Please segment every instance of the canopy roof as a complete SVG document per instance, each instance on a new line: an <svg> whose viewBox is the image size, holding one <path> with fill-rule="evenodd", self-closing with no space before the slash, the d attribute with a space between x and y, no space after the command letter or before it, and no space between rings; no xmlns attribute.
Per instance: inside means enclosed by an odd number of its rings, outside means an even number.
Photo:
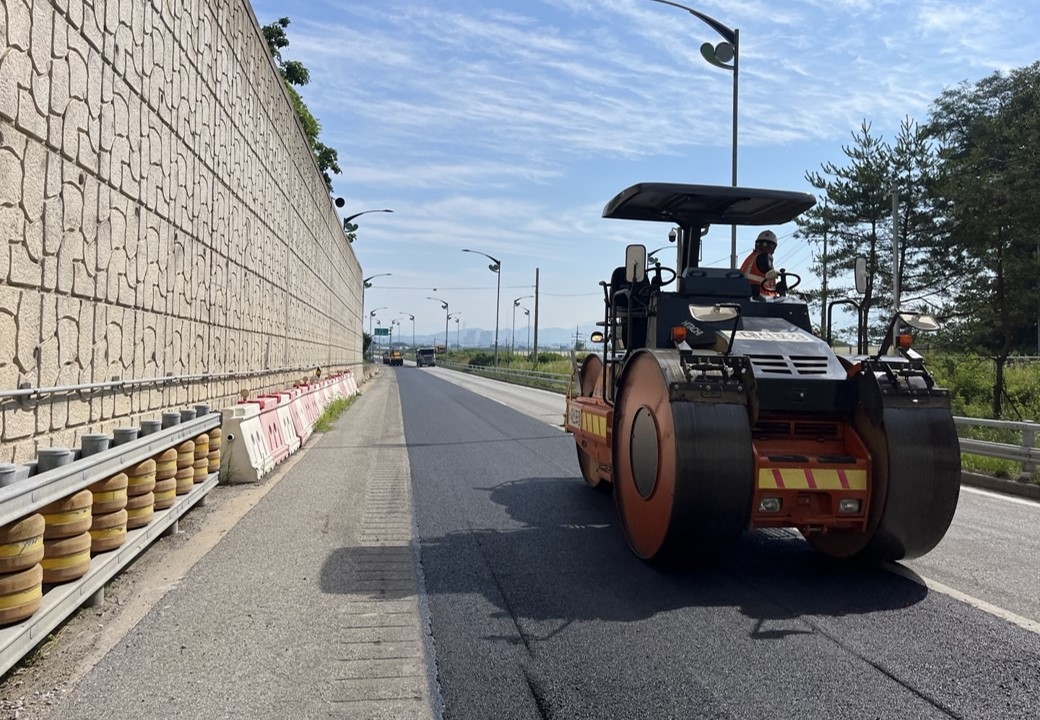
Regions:
<svg viewBox="0 0 1040 720"><path fill-rule="evenodd" d="M725 186L697 185L666 183L640 183L625 189L608 202L603 211L603 217L608 218L669 222L685 228L702 227L713 224L744 225L771 225L789 222L815 204L815 197L809 193Z"/></svg>

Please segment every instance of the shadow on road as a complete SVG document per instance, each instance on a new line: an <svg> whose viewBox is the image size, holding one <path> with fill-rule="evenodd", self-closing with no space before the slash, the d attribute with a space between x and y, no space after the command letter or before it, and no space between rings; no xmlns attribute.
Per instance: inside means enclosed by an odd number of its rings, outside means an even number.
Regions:
<svg viewBox="0 0 1040 720"><path fill-rule="evenodd" d="M488 526L422 538L419 553L428 596L483 597L503 614L563 627L574 621L633 622L679 608L734 608L755 622L751 637L768 641L810 631L802 623L787 628L788 621L869 613L910 607L927 597L928 589L873 565L830 560L814 552L800 536L787 531L758 531L745 534L731 555L710 566L673 567L665 570L643 563L628 550L618 524L611 495L589 489L573 478L533 478L482 488L490 501ZM394 583L395 572L412 570L413 551L409 546L342 548L329 557L322 574L323 590L334 593L367 592L372 598L399 599L411 594L405 583Z"/></svg>

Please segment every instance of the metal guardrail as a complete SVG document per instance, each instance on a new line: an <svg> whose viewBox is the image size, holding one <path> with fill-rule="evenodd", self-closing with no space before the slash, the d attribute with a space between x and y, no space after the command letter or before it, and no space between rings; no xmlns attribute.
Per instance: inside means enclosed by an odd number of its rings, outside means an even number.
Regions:
<svg viewBox="0 0 1040 720"><path fill-rule="evenodd" d="M1021 421L1010 421L976 418L954 417L955 423L960 427L986 427L1018 432L1020 441L1018 445L960 437L961 452L1017 462L1021 464L1021 473L1025 476L1031 476L1040 462L1040 449L1035 446L1037 433L1040 428L1040 423Z"/></svg>
<svg viewBox="0 0 1040 720"><path fill-rule="evenodd" d="M1040 462L1040 449L1035 446L1040 423L986 419L955 416L954 421L958 427L987 427L1019 432L1021 440L1018 445L960 437L961 452L1021 463L1021 474L1031 476ZM534 386L565 393L571 382L571 375L563 374L468 365L439 361L439 365L449 369L513 383Z"/></svg>
<svg viewBox="0 0 1040 720"><path fill-rule="evenodd" d="M219 473L210 473L203 482L195 484L189 493L177 496L172 507L155 511L151 522L144 527L128 530L127 538L119 548L91 556L90 569L79 579L45 587L40 607L31 617L0 629L0 674L4 674L81 606L102 601L105 584L159 537L175 529L177 521L192 507L203 503L207 494L218 485ZM221 414L209 413L85 457L79 457L71 463L31 475L0 488L0 526L13 522L39 510L49 504L73 494L142 461L221 425Z"/></svg>
<svg viewBox="0 0 1040 720"><path fill-rule="evenodd" d="M110 389L128 390L136 387L154 385L186 384L192 382L212 382L233 379L248 378L314 370L314 365L218 373L213 374L209 373L129 379L115 378L111 381L48 387L34 387L24 384L15 390L0 390L0 399L15 399L24 400L31 397L37 397L78 392L91 392ZM363 363L343 363L332 365L327 369L352 368Z"/></svg>
<svg viewBox="0 0 1040 720"><path fill-rule="evenodd" d="M495 367L458 364L439 360L438 365L448 369L512 383L552 390L565 393L570 385L571 378L570 374L563 374Z"/></svg>

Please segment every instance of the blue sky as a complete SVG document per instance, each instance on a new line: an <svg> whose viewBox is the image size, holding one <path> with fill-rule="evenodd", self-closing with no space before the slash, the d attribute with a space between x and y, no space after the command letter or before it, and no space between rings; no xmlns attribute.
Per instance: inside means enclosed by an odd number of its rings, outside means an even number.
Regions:
<svg viewBox="0 0 1040 720"><path fill-rule="evenodd" d="M287 59L302 60L312 77L301 93L322 125L322 141L338 150L342 174L334 177L334 193L347 201L340 215L389 207L395 212L361 216L354 248L366 276L384 273L366 293L366 305L384 325L398 318L407 337L414 314L416 333L444 332L445 311L430 296L447 301L464 328L495 326L496 279L483 257L461 252L466 247L501 259L500 344L508 345L515 298L534 294L535 268L540 268L540 327L575 327L603 319L602 281L622 262L626 244L641 241L651 250L667 244L668 225L602 219L602 208L616 193L634 183L650 181L729 185L731 178L732 74L705 63L699 45L721 39L710 27L685 11L649 0L256 0L252 5L261 25L289 16ZM740 31L738 185L812 192L803 176L828 161L845 162L841 149L864 119L891 141L904 117L926 121L929 105L948 86L1028 64L1040 58L1040 36L1032 2L1025 0L784 0L702 0L682 3ZM781 239L776 263L801 274L807 287L819 285L807 270L813 249L790 236L794 226L774 227ZM718 226L706 238L702 265L729 266L730 228ZM738 230L738 256L750 252L757 229ZM517 340L527 340L522 309L516 318Z"/></svg>

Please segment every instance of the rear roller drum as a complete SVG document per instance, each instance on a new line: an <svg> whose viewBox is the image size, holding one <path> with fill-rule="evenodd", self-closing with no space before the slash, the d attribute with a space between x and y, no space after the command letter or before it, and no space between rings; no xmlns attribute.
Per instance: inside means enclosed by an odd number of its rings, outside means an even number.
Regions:
<svg viewBox="0 0 1040 720"><path fill-rule="evenodd" d="M669 401L669 385L686 382L676 353L640 351L629 360L620 381L615 407L614 458L615 494L624 531L634 553L646 560L680 557L697 560L722 554L731 547L747 527L753 492L754 467L750 425L745 406L736 404Z"/></svg>
<svg viewBox="0 0 1040 720"><path fill-rule="evenodd" d="M584 359L579 372L579 380L581 397L603 397L603 380L604 366L602 361L598 355L590 354ZM577 457L582 475L586 483L591 487L608 493L612 488L611 483L604 481L600 474L596 472L596 461L576 442Z"/></svg>

